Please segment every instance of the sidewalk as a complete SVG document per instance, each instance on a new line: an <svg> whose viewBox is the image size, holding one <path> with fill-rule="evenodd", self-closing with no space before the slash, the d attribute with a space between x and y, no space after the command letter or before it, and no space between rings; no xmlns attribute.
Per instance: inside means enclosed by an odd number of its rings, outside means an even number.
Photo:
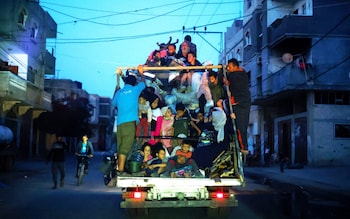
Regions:
<svg viewBox="0 0 350 219"><path fill-rule="evenodd" d="M244 171L246 175L264 178L266 178L280 182L292 184L306 188L306 187L310 187L326 191L332 193L341 194L350 197L350 166L326 167L313 167L305 166L301 169L284 169L284 172L280 172L280 169L278 165L274 165L269 167L244 167Z"/></svg>

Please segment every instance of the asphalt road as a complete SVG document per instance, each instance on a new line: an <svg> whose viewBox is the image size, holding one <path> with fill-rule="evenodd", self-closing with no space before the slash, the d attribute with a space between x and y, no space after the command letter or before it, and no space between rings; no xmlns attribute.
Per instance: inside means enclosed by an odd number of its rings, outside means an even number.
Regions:
<svg viewBox="0 0 350 219"><path fill-rule="evenodd" d="M76 162L71 156L66 163L67 173L64 187L53 190L50 169L50 164L46 165L44 161L37 160L17 163L15 170L0 174L0 219L15 218L51 218L77 219L98 218L116 218L120 219L131 218L119 206L121 199L121 191L116 188L106 187L103 182L102 174L99 170L99 166L102 160L102 155L97 155L91 161L89 174L84 179L84 184L78 187L75 175ZM260 179L246 177L247 187L236 189L239 206L230 208L227 216L223 217L215 216L210 218L285 218L348 218L341 215L349 213L344 207L327 199L311 202L307 194L291 185L273 184ZM148 218L170 219L207 218L207 208L167 208L165 209L150 209Z"/></svg>

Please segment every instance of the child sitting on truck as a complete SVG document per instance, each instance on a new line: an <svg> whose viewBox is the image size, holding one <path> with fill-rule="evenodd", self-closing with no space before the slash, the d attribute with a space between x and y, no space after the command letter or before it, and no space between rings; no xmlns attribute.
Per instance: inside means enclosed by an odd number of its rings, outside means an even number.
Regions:
<svg viewBox="0 0 350 219"><path fill-rule="evenodd" d="M160 142L153 146L153 150L155 153L156 157L148 161L145 167L145 176L160 176L165 170L167 164L166 159L166 153L165 149Z"/></svg>
<svg viewBox="0 0 350 219"><path fill-rule="evenodd" d="M192 152L188 149L190 149L192 145L191 141L187 140L184 140L181 146L181 149L177 151L175 156L169 158L168 163L167 161L166 171L164 175L173 178L177 178L181 177L184 178L199 177L203 177L203 176L200 172L195 160L192 159Z"/></svg>
<svg viewBox="0 0 350 219"><path fill-rule="evenodd" d="M178 178L187 178L196 177L200 178L204 176L200 173L200 172L198 167L195 161L192 159L187 158L182 155L176 155L178 156L170 157L167 163L166 170L164 174L165 177Z"/></svg>
<svg viewBox="0 0 350 219"><path fill-rule="evenodd" d="M131 156L130 161L138 162L141 163L141 167L143 170L149 160L153 159L152 152L152 148L150 143L149 142L145 142L142 146L141 150L134 151Z"/></svg>
<svg viewBox="0 0 350 219"><path fill-rule="evenodd" d="M181 148L182 143L183 145L183 140L187 138L188 137L184 134L182 133L178 135L177 136L177 145L173 147L172 151L170 155L172 158L172 156L176 156L177 149L178 150L182 149ZM189 150L192 152L194 151L194 148L191 146Z"/></svg>
<svg viewBox="0 0 350 219"><path fill-rule="evenodd" d="M192 157L192 153L193 149L191 152L192 144L191 142L192 141L184 139L186 140L183 140L180 146L181 146L181 148L175 152L175 156L179 156L179 155L183 156L188 159Z"/></svg>

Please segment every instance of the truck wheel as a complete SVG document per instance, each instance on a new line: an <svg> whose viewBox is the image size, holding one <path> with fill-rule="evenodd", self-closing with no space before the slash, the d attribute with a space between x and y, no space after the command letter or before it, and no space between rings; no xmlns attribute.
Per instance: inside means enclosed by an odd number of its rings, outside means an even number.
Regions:
<svg viewBox="0 0 350 219"><path fill-rule="evenodd" d="M126 208L128 209L124 209L126 210L126 214L131 217L139 216L143 217L144 216L148 216L148 208Z"/></svg>
<svg viewBox="0 0 350 219"><path fill-rule="evenodd" d="M4 170L5 170L7 171L12 169L14 165L14 160L15 160L13 156L5 156L4 161Z"/></svg>
<svg viewBox="0 0 350 219"><path fill-rule="evenodd" d="M222 207L212 208L208 207L207 210L207 216L210 217L218 217L218 216L222 217L226 217L228 216L230 212L230 208L228 207Z"/></svg>

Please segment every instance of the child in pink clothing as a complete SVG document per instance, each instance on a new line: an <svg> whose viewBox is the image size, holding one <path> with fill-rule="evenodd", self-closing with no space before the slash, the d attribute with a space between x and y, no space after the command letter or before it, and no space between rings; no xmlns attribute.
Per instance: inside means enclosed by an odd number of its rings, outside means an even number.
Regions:
<svg viewBox="0 0 350 219"><path fill-rule="evenodd" d="M162 114L161 110L159 106L159 99L157 95L153 94L152 94L149 99L152 114L151 125L151 131L150 129L151 138L149 141L149 143L154 145L156 143L160 140L152 137L156 137L160 136L160 131L163 117Z"/></svg>
<svg viewBox="0 0 350 219"><path fill-rule="evenodd" d="M147 162L152 159L153 159L152 152L151 144L150 144L147 142L145 142L142 146L142 151L140 151L140 152L143 157L142 165L142 169L146 167L147 166Z"/></svg>
<svg viewBox="0 0 350 219"><path fill-rule="evenodd" d="M166 106L161 109L163 117L161 125L161 131L160 129L161 136L165 137L166 136L173 136L173 129L174 115L173 115L169 106ZM167 139L165 138L161 140L163 144L167 149L169 153L172 151L171 139Z"/></svg>

